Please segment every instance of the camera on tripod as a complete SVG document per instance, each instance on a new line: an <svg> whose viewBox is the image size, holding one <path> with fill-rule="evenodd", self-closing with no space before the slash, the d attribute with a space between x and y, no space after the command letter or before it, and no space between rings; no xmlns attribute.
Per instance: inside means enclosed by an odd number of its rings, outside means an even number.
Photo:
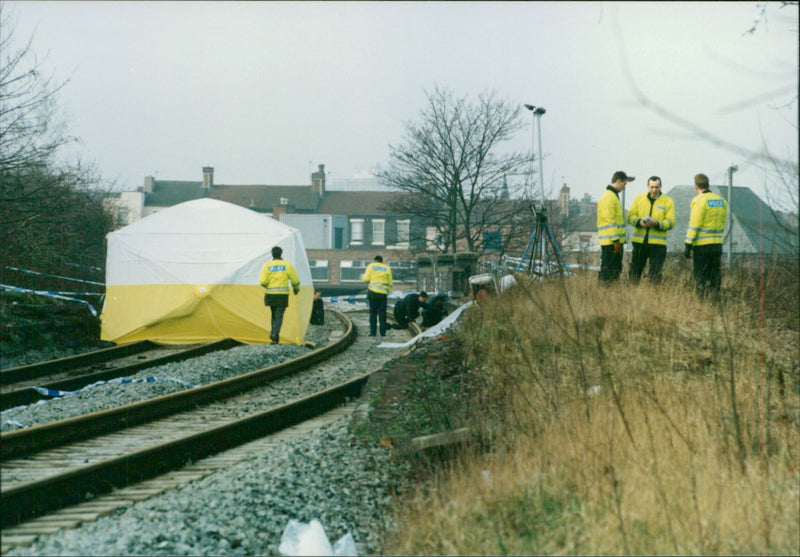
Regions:
<svg viewBox="0 0 800 557"><path fill-rule="evenodd" d="M558 273L564 275L568 274L560 249L548 221L545 203L532 203L529 208L535 217L535 227L523 254L518 263L516 271L521 270L526 263L530 275L545 276Z"/></svg>
<svg viewBox="0 0 800 557"><path fill-rule="evenodd" d="M534 215L538 217L542 217L546 216L546 206L543 204L539 204L535 203L531 205L530 210L532 211Z"/></svg>

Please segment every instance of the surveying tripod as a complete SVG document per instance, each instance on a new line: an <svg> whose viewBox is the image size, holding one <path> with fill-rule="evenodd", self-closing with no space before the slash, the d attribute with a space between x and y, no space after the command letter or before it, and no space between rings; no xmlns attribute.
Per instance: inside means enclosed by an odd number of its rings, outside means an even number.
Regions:
<svg viewBox="0 0 800 557"><path fill-rule="evenodd" d="M528 273L545 276L555 273L567 274L566 267L560 250L548 222L546 207L542 204L534 204L530 208L536 219L536 225L515 271L520 271L528 256ZM547 249L546 239L551 249ZM548 259L548 250L550 255Z"/></svg>

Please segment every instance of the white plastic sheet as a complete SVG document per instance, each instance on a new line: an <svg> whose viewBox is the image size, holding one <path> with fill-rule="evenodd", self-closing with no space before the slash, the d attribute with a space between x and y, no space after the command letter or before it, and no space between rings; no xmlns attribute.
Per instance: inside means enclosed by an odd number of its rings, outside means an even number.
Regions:
<svg viewBox="0 0 800 557"><path fill-rule="evenodd" d="M406 348L416 343L419 339L429 337L435 337L441 334L455 322L463 311L471 306L471 301L460 306L436 325L430 328L404 343L399 343L383 342L376 347L381 348Z"/></svg>
<svg viewBox="0 0 800 557"><path fill-rule="evenodd" d="M293 556L357 556L354 539L349 532L342 536L332 547L322 525L318 520L314 519L309 523L304 523L292 518L288 523L282 535L279 547L280 555Z"/></svg>

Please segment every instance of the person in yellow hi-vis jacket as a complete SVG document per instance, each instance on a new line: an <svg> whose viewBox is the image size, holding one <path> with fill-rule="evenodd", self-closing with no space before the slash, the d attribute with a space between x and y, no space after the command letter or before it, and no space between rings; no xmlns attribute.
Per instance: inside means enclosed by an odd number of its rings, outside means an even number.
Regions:
<svg viewBox="0 0 800 557"><path fill-rule="evenodd" d="M647 183L647 191L636 196L626 216L627 223L633 227L632 241L633 252L629 268L629 281L635 284L639 282L645 267L649 261L649 277L652 283L656 284L660 283L662 278L661 273L667 250L667 231L673 228L675 224L675 212L673 199L661 192L662 184L661 179L657 176L651 176Z"/></svg>
<svg viewBox="0 0 800 557"><path fill-rule="evenodd" d="M624 190L627 182L633 181L636 177L628 177L624 171L618 171L613 174L611 182L598 202L597 209L597 219L598 237L601 250L601 263L598 278L601 283L608 284L618 280L622 270L623 248L625 240L625 224L622 207L619 198L619 192Z"/></svg>
<svg viewBox="0 0 800 557"><path fill-rule="evenodd" d="M381 337L385 336L388 328L386 315L388 295L391 290L393 283L391 270L388 264L383 263L383 259L381 255L376 255L373 262L369 264L363 276L364 282L368 283L368 289L367 296L369 304L369 317L370 331L369 336L374 337L378 328L378 320L380 324L379 330Z"/></svg>
<svg viewBox="0 0 800 557"><path fill-rule="evenodd" d="M692 200L690 206L690 219L685 241L684 255L688 259L694 250L693 269L696 287L700 296L705 298L709 293L718 294L721 286L721 262L723 235L727 214L727 204L724 198L717 194L710 191L708 177L703 174L697 174L694 179L696 195Z"/></svg>
<svg viewBox="0 0 800 557"><path fill-rule="evenodd" d="M266 290L264 304L270 307L271 313L271 327L270 334L271 344L278 344L285 311L288 306L289 290L290 282L295 296L300 291L300 280L296 270L291 263L282 259L282 248L276 246L271 249L273 260L265 263L260 272L259 282Z"/></svg>

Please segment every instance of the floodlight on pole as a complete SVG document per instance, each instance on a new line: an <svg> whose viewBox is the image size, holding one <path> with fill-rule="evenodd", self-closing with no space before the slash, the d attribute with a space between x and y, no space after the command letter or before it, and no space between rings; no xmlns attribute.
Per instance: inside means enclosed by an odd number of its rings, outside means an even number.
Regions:
<svg viewBox="0 0 800 557"><path fill-rule="evenodd" d="M542 154L541 120L541 116L545 114L546 109L542 107L538 107L529 104L525 104L524 107L532 112L532 116L536 121L536 126L539 137L538 155L539 165L539 172L540 192L542 205L545 206L545 201L543 181Z"/></svg>

